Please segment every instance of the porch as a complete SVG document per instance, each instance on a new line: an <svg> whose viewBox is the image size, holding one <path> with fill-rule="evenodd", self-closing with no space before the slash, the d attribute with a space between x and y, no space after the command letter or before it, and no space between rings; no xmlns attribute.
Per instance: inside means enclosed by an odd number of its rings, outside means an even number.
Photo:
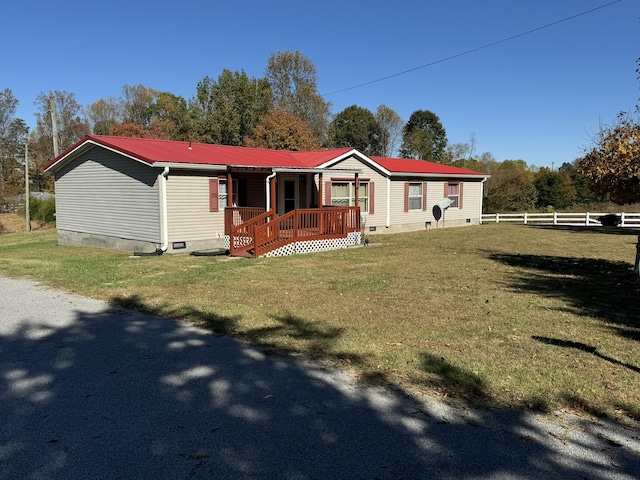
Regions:
<svg viewBox="0 0 640 480"><path fill-rule="evenodd" d="M360 209L356 193L355 206L341 206L323 205L323 171L314 169L278 171L274 169L270 172L261 172L264 180L260 182L246 182L241 180L248 174L243 171L229 172L226 178L224 218L225 235L228 239L230 255L248 257L275 256L341 248L360 243ZM264 203L259 206L238 206L235 201L241 198L257 198L255 190L256 185L264 185ZM239 189L249 184L254 185L254 192L234 192L234 186ZM353 173L357 183L357 171Z"/></svg>
<svg viewBox="0 0 640 480"><path fill-rule="evenodd" d="M225 233L229 238L229 247L230 255L247 257L276 256L340 248L360 243L360 207L329 207L309 209L296 209L278 217L273 210L265 212L258 208L246 207L231 207L225 209Z"/></svg>

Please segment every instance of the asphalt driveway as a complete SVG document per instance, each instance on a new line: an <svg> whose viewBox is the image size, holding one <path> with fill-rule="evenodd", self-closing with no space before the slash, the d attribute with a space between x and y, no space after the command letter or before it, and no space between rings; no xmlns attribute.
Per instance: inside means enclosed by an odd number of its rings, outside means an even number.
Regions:
<svg viewBox="0 0 640 480"><path fill-rule="evenodd" d="M270 356L240 341L215 335L179 322L116 308L102 302L56 291L28 282L0 278L0 479L389 479L470 478L640 479L640 433L617 425L569 415L540 415L528 412L455 410L435 401L419 402L381 390L361 387L347 375L294 359Z"/></svg>

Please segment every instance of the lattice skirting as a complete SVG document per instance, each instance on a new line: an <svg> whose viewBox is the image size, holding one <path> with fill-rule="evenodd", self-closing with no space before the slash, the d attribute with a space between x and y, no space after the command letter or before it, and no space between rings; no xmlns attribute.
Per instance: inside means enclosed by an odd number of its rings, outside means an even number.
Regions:
<svg viewBox="0 0 640 480"><path fill-rule="evenodd" d="M348 234L346 238L340 238L305 241L294 242L260 256L262 257L272 257L317 252L345 248L360 244L361 236L361 232L353 232Z"/></svg>

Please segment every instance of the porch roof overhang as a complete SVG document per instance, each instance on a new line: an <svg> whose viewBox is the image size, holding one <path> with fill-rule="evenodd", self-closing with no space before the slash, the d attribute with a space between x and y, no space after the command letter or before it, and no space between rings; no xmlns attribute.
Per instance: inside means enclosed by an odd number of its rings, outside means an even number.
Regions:
<svg viewBox="0 0 640 480"><path fill-rule="evenodd" d="M353 175L361 173L363 171L360 169L339 169L317 168L282 168L276 167L271 170L275 173L308 173L317 174L330 172L333 173L354 174Z"/></svg>
<svg viewBox="0 0 640 480"><path fill-rule="evenodd" d="M193 164L184 163L176 162L168 162L158 161L152 163L152 166L157 167L167 167L175 169L186 170L201 170L221 172L227 172L227 165L215 165Z"/></svg>

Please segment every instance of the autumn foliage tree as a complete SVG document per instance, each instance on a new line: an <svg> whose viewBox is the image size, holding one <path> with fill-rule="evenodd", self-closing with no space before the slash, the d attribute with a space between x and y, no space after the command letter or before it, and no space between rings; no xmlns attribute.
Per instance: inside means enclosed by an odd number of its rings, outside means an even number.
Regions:
<svg viewBox="0 0 640 480"><path fill-rule="evenodd" d="M613 125L601 128L595 138L593 147L579 162L578 170L590 180L592 189L602 197L608 197L613 201L619 204L630 203L640 201L640 120L627 113L621 113Z"/></svg>
<svg viewBox="0 0 640 480"><path fill-rule="evenodd" d="M317 88L317 69L310 59L297 51L275 52L269 59L265 76L271 87L274 108L291 114L301 119L306 123L313 133L317 143L325 143L327 136L330 114L330 103L324 100Z"/></svg>
<svg viewBox="0 0 640 480"><path fill-rule="evenodd" d="M312 150L320 148L311 130L307 124L299 118L289 113L279 110L273 110L262 118L251 136L246 137L244 143L246 147L261 148L295 151Z"/></svg>

